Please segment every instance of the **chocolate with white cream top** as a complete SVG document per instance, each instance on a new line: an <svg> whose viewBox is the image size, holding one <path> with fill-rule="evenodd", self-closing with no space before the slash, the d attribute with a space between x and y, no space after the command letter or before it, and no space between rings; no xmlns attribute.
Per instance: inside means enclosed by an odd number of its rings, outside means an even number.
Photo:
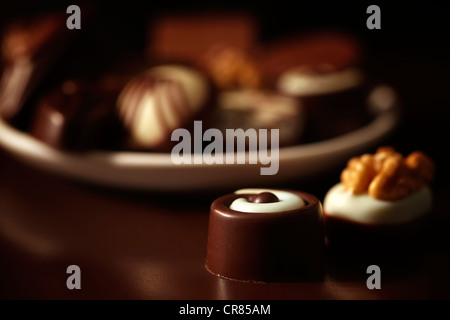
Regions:
<svg viewBox="0 0 450 320"><path fill-rule="evenodd" d="M301 197L293 193L286 191L270 189L240 189L234 193L243 196L236 199L230 204L230 209L241 212L256 213L281 212L300 209L305 206L305 203Z"/></svg>

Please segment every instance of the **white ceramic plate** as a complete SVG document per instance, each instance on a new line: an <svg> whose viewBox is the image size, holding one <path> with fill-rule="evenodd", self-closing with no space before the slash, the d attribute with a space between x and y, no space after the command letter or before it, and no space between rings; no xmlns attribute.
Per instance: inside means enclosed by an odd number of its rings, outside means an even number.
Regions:
<svg viewBox="0 0 450 320"><path fill-rule="evenodd" d="M377 145L395 128L399 117L396 92L387 86L379 86L374 90L369 99L371 108L378 114L371 123L354 131L331 139L309 144L280 148L279 153L279 172L275 175L260 175L261 164L231 164L227 165L207 164L176 165L172 162L170 154L122 152L96 152L80 154L66 152L50 147L29 135L12 127L0 119L0 145L18 158L35 167L89 182L108 186L143 190L174 191L196 190L222 188L237 188L255 186L262 186L294 179L300 179L321 173L338 164L342 164L350 157L361 153Z"/></svg>

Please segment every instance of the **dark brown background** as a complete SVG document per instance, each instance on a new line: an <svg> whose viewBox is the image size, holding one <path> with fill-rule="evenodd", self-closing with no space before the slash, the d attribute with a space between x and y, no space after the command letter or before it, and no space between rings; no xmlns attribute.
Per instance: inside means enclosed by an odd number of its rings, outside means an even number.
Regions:
<svg viewBox="0 0 450 320"><path fill-rule="evenodd" d="M324 282L257 285L224 280L208 274L203 267L206 244L209 204L223 191L204 194L173 194L141 193L85 185L38 171L18 162L0 150L0 299L36 299L260 299L450 299L450 241L448 237L450 222L448 206L449 183L448 152L450 101L448 96L449 50L447 18L448 8L429 2L425 5L405 3L391 4L378 1L382 11L382 29L369 31L365 27L367 3L340 2L335 4L274 2L253 4L229 1L203 1L184 4L127 1L127 5L98 2L102 13L99 18L110 33L108 40L124 47L142 48L146 23L151 15L172 10L243 9L253 12L261 19L264 41L301 30L321 28L333 28L351 32L363 42L367 54L366 67L371 73L395 87L401 96L404 113L400 126L385 143L394 146L405 154L420 148L435 159L438 174L432 185L435 197L430 236L426 240L426 250L413 262L394 268L389 267L383 277L382 290L370 291L365 286L365 267L355 263L342 274L328 274ZM0 21L2 25L17 17L55 9L64 10L68 5L53 2L25 3L13 1L0 7ZM333 170L312 180L289 182L282 186L301 189L315 194L322 199L328 188L338 180L339 172ZM80 265L82 272L82 290L71 291L66 288L66 267L72 264Z"/></svg>

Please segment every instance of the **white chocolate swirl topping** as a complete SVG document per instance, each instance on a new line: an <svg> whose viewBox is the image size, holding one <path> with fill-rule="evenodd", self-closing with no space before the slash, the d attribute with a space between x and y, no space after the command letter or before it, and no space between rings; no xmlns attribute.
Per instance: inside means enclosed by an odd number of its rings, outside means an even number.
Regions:
<svg viewBox="0 0 450 320"><path fill-rule="evenodd" d="M280 190L270 189L241 189L235 192L237 194L254 194L256 195L264 192L268 192L273 194L280 200L276 202L264 203L257 203L251 202L245 198L238 198L233 201L230 206L230 209L241 212L252 213L262 213L281 212L295 210L299 209L305 206L305 203L302 198L295 194L290 192Z"/></svg>

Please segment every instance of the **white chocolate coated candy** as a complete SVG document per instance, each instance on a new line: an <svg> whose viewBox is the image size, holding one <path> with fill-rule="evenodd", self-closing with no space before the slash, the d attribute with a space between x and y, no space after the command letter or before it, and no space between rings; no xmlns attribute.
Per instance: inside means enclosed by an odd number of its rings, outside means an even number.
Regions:
<svg viewBox="0 0 450 320"><path fill-rule="evenodd" d="M350 190L346 190L343 184L339 183L330 189L324 200L324 210L327 215L361 223L380 224L397 224L412 220L428 212L432 204L432 196L429 187L423 187L414 193L403 199L392 201L384 201L373 198L369 194L354 195Z"/></svg>
<svg viewBox="0 0 450 320"><path fill-rule="evenodd" d="M149 69L145 74L138 75L129 82L122 91L118 99L118 107L121 118L125 125L130 131L132 145L147 148L153 148L169 140L172 131L180 127L189 119L199 112L206 102L208 95L208 87L206 78L195 69L179 65L163 65Z"/></svg>
<svg viewBox="0 0 450 320"><path fill-rule="evenodd" d="M272 189L241 189L235 192L237 194L253 194L257 195L263 192L269 192L275 195L279 200L278 202L266 203L256 203L250 202L244 198L238 198L231 203L230 209L241 212L254 213L262 213L279 212L295 210L299 209L305 206L305 204L302 198L295 194L290 192Z"/></svg>

